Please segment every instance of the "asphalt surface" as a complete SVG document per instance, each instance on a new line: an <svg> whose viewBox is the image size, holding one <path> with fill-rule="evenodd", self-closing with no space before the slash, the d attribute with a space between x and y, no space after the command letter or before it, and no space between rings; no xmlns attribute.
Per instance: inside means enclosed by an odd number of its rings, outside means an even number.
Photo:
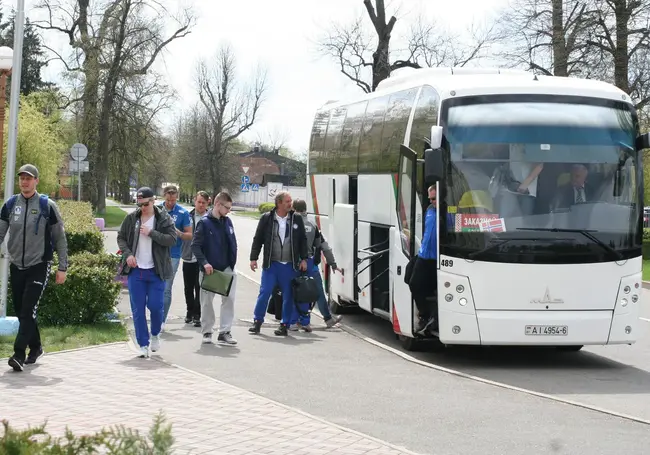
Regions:
<svg viewBox="0 0 650 455"><path fill-rule="evenodd" d="M647 453L650 445L650 426L598 412L462 378L415 364L338 329L325 330L321 320L314 318L319 327L311 334L292 333L288 339L279 339L272 334L272 326L263 328L263 335L251 336L246 332L258 290L255 283L240 276L237 287L236 323L232 333L240 342L238 348L200 345L199 330L185 325L181 319L185 311L180 269L174 287L171 314L178 317L168 322L161 356L167 360L301 409L307 412L423 454L562 454L583 455L624 453L632 455ZM428 352L408 353L419 359L484 378L650 420L650 375L646 360L650 350L650 340L645 338L634 346L588 348L578 353L563 353L535 350L465 348L435 354ZM343 323L368 337L400 350L389 323L368 314L346 315ZM248 254L256 220L233 216L240 249L238 263L240 271L258 280L261 275L248 270ZM106 232L106 250L116 251L115 232ZM179 397L179 405L191 398L204 400L199 391L188 391L187 396ZM124 299L123 310L128 312L128 302Z"/></svg>

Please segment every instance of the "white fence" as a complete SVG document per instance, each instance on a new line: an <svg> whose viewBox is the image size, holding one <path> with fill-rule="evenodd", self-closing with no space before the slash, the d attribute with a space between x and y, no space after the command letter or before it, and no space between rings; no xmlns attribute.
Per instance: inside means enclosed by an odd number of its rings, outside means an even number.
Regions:
<svg viewBox="0 0 650 455"><path fill-rule="evenodd" d="M233 203L235 206L248 207L258 207L261 203L268 202L274 202L275 194L280 191L288 191L291 195L292 199L300 198L305 200L307 196L306 187L288 186L284 186L280 183L271 183L265 187L259 186L259 191L238 192L232 196L234 199Z"/></svg>

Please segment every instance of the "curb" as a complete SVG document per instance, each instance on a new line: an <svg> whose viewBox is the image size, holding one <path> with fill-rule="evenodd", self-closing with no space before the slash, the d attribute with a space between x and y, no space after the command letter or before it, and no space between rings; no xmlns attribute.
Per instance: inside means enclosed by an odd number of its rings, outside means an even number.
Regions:
<svg viewBox="0 0 650 455"><path fill-rule="evenodd" d="M645 289L650 289L650 281L642 281L642 288Z"/></svg>
<svg viewBox="0 0 650 455"><path fill-rule="evenodd" d="M76 348L67 349L51 352L45 351L44 356L48 357L59 354L68 353L73 353L79 351L94 349L102 347L118 345L127 345L131 341L129 336L129 340L114 342L98 344ZM4 361L9 359L9 357L4 358L0 358L0 361Z"/></svg>

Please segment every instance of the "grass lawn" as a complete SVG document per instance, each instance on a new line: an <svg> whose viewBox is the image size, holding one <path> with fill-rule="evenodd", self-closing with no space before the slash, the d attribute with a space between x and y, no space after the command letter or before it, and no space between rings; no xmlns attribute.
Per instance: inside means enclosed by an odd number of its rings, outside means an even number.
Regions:
<svg viewBox="0 0 650 455"><path fill-rule="evenodd" d="M97 218L104 218L105 222L105 227L111 228L112 227L119 227L127 214L125 211L118 207L114 206L106 206L104 214L95 213L94 216Z"/></svg>
<svg viewBox="0 0 650 455"><path fill-rule="evenodd" d="M645 281L650 281L650 259L645 259L644 257L643 264L642 279Z"/></svg>
<svg viewBox="0 0 650 455"><path fill-rule="evenodd" d="M260 218L262 214L260 212L256 211L234 211L230 213L232 213L238 216L242 216L256 219L260 219Z"/></svg>
<svg viewBox="0 0 650 455"><path fill-rule="evenodd" d="M125 341L128 339L127 329L123 324L115 322L107 322L101 324L81 326L44 327L40 328L41 337L43 346L46 353L114 342ZM5 358L13 355L13 350L14 336L0 336L0 358Z"/></svg>

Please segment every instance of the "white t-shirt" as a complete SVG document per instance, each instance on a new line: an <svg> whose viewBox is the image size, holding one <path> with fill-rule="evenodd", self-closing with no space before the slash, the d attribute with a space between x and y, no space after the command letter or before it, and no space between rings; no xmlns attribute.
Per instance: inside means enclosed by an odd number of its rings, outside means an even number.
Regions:
<svg viewBox="0 0 650 455"><path fill-rule="evenodd" d="M514 145L510 147L510 168L514 178L521 183L530 175L537 165L537 163L528 162L525 153L523 145ZM536 177L527 187L530 195L535 197L538 183L538 178Z"/></svg>
<svg viewBox="0 0 650 455"><path fill-rule="evenodd" d="M136 259L138 268L143 269L150 269L154 268L154 263L152 253L152 241L151 237L140 233L136 253ZM153 216L142 225L153 229L154 225L154 216Z"/></svg>
<svg viewBox="0 0 650 455"><path fill-rule="evenodd" d="M281 244L284 245L285 238L286 234L286 230L287 224L288 214L284 217L280 217L276 212L276 220L278 221L279 227L278 236L279 234Z"/></svg>

